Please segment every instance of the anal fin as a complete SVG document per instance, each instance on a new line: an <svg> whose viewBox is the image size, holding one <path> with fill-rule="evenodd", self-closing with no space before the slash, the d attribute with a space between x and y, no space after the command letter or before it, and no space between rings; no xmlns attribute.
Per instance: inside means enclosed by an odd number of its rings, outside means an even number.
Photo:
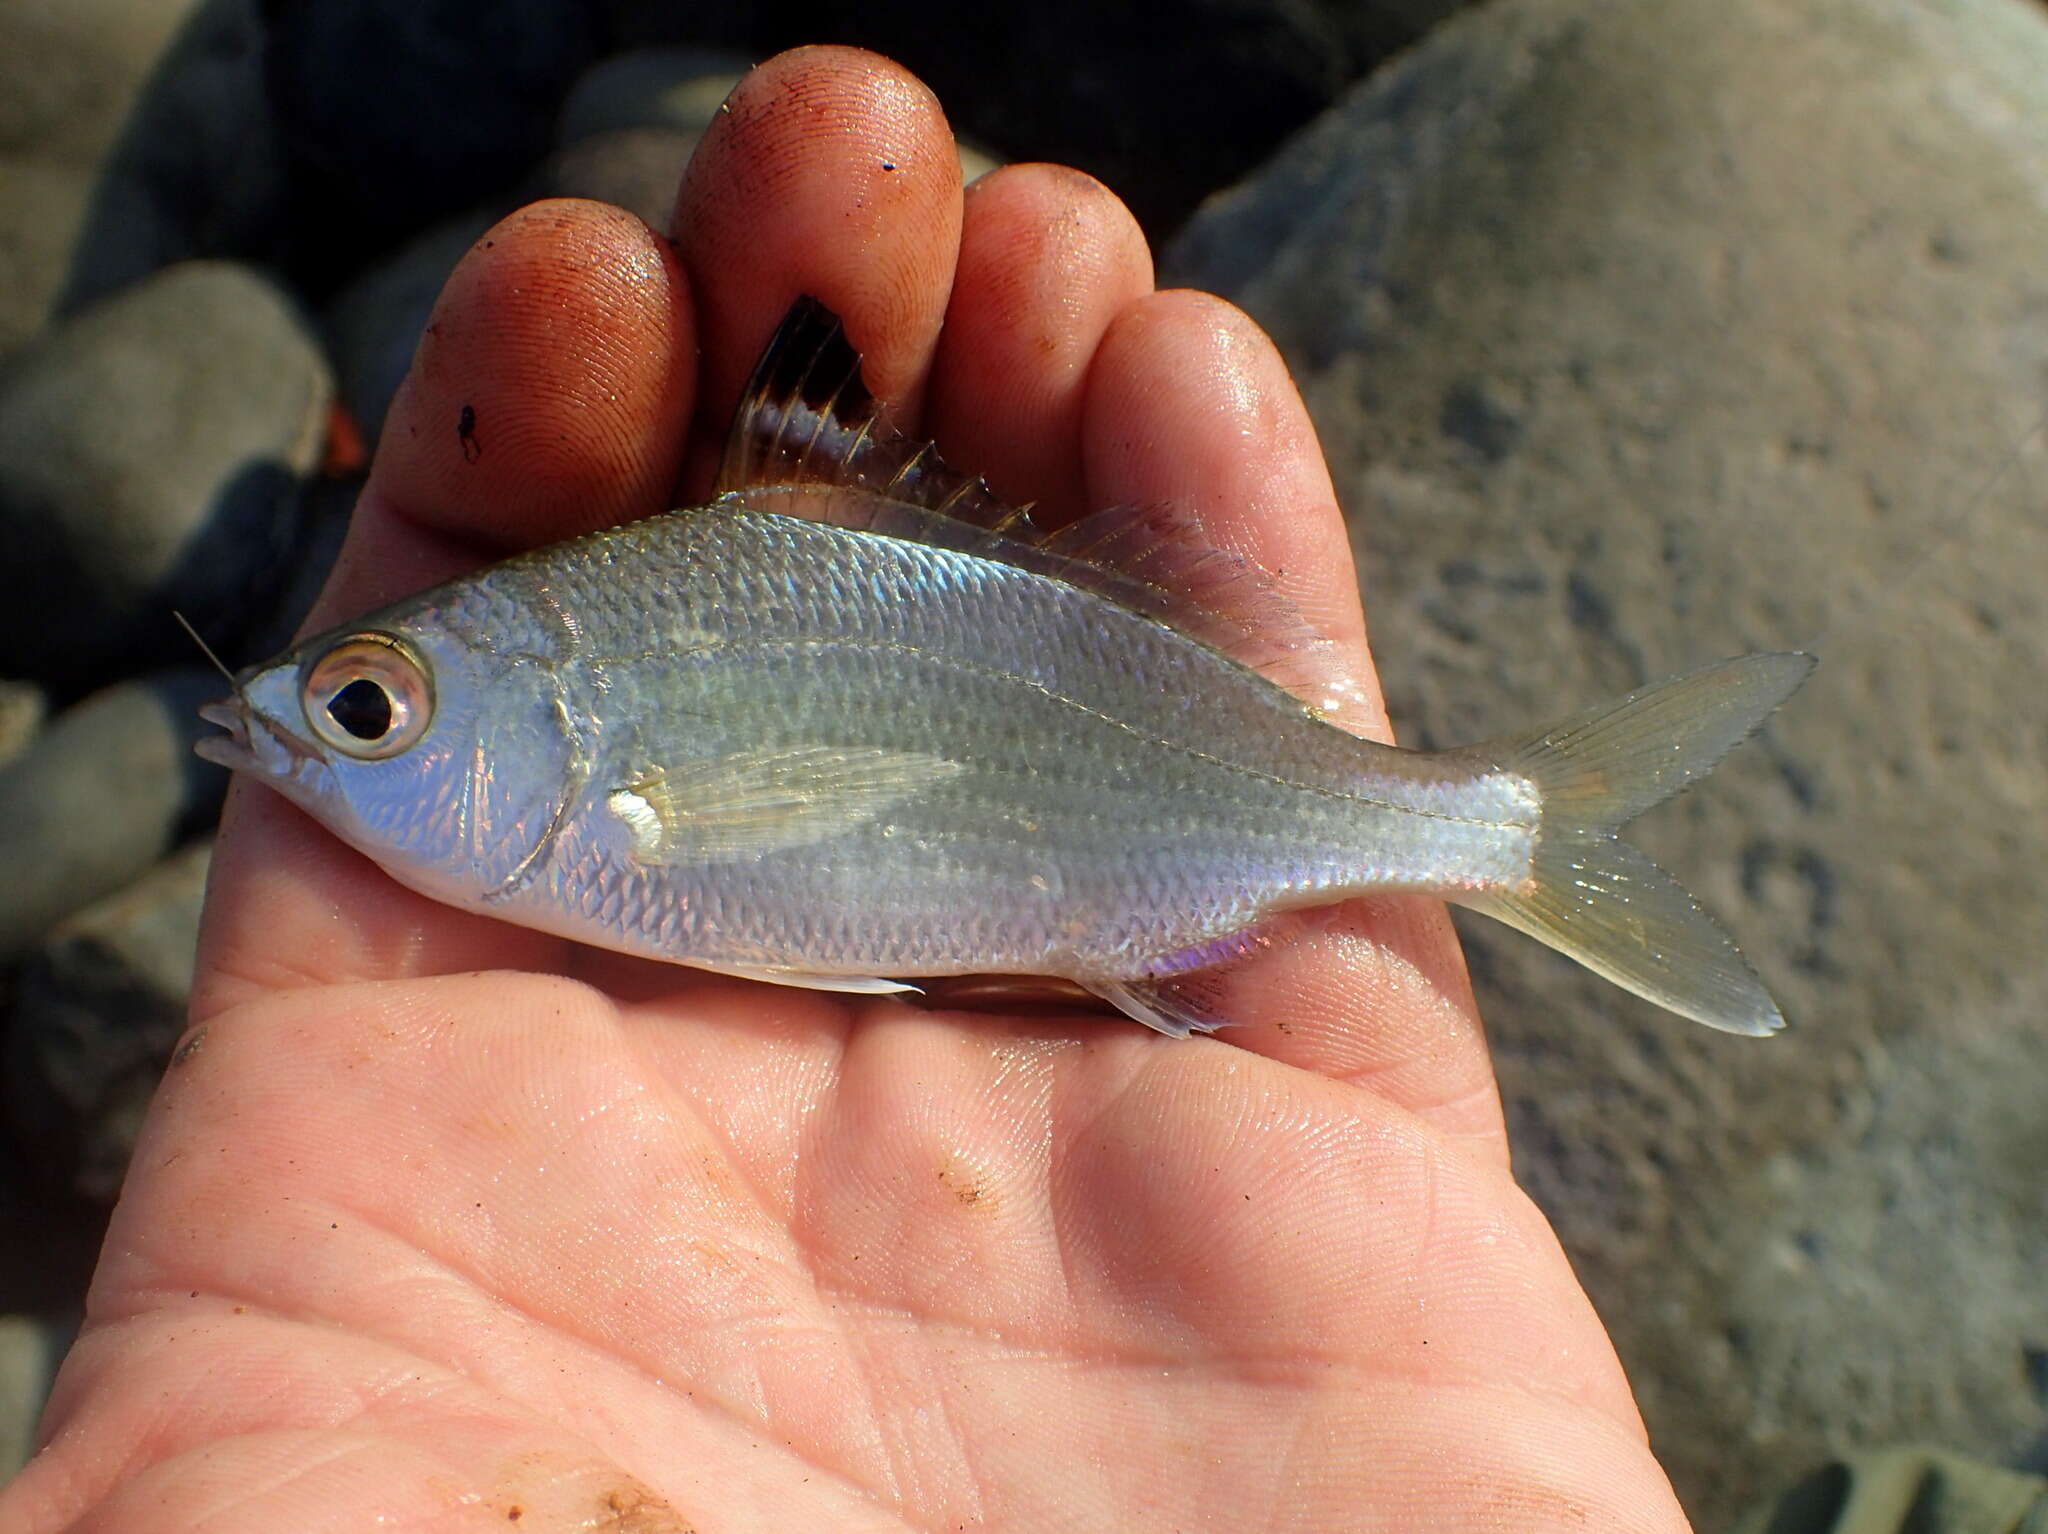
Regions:
<svg viewBox="0 0 2048 1534"><path fill-rule="evenodd" d="M870 995L918 994L920 988L908 982L881 977L827 974L777 966L757 966L689 961L691 967L727 976L789 987L839 993Z"/></svg>
<svg viewBox="0 0 2048 1534"><path fill-rule="evenodd" d="M1199 983L1195 976L1177 976L1158 979L1122 981L1085 981L1083 986L1127 1016L1171 1038L1186 1038L1192 1033L1210 1033L1239 1021L1215 1010L1208 987Z"/></svg>
<svg viewBox="0 0 2048 1534"><path fill-rule="evenodd" d="M1245 959L1296 939L1328 923L1328 907L1279 912L1179 952L1151 960L1149 976L1119 979L1076 978L1079 984L1129 1017L1171 1037L1184 1038L1193 1033L1208 1033L1246 1021L1233 1008L1230 992L1232 980Z"/></svg>

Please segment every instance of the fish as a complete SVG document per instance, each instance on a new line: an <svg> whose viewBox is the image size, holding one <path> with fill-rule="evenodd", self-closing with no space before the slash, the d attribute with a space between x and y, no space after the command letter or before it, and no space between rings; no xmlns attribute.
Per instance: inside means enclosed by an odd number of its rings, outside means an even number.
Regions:
<svg viewBox="0 0 2048 1534"><path fill-rule="evenodd" d="M1753 654L1711 665L1536 730L1453 750L1410 750L1357 737L1331 722L1330 649L1258 565L1207 545L1191 519L1169 506L1107 508L1053 531L888 422L836 317L805 297L785 317L742 395L711 500L519 555L362 616L235 674L198 754L268 784L407 886L451 905L596 946L756 980L859 994L911 993L943 976L1042 976L1177 1038L1234 1022L1218 976L1336 902L1394 890L1434 894L1509 923L1657 1006L1737 1035L1776 1033L1783 1014L1734 944L1671 877L1617 836L1621 826L1712 768L1802 684L1814 659L1798 652Z"/></svg>

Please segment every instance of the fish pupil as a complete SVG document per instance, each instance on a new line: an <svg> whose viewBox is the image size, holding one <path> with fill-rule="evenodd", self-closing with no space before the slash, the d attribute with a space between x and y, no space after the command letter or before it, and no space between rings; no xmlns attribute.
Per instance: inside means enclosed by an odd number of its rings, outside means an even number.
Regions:
<svg viewBox="0 0 2048 1534"><path fill-rule="evenodd" d="M376 742L390 731L392 720L392 703L384 688L369 678L358 678L338 690L328 702L327 711L337 724L352 737L365 742Z"/></svg>

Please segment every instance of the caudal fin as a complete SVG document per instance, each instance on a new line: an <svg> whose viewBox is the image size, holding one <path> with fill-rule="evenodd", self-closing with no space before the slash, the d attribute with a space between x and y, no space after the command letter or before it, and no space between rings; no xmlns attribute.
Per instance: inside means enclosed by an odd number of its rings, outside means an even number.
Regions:
<svg viewBox="0 0 2048 1534"><path fill-rule="evenodd" d="M1783 1028L1782 1014L1740 952L1674 879L1615 835L1620 826L1705 773L1795 691L1816 664L1810 655L1794 652L1744 656L1660 683L1536 733L1476 747L1477 753L1529 778L1539 789L1542 818L1529 881L1513 890L1458 895L1459 901L1540 940L1641 997L1719 1030L1765 1036Z"/></svg>

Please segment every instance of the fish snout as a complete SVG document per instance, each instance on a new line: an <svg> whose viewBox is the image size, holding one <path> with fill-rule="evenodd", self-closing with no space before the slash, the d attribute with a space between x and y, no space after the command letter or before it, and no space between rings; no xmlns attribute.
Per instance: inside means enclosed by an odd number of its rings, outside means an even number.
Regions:
<svg viewBox="0 0 2048 1534"><path fill-rule="evenodd" d="M231 697L210 701L198 709L200 719L224 729L225 735L205 735L194 742L194 753L202 759L233 770L248 770L256 766L251 739L251 722L246 704L238 698Z"/></svg>

